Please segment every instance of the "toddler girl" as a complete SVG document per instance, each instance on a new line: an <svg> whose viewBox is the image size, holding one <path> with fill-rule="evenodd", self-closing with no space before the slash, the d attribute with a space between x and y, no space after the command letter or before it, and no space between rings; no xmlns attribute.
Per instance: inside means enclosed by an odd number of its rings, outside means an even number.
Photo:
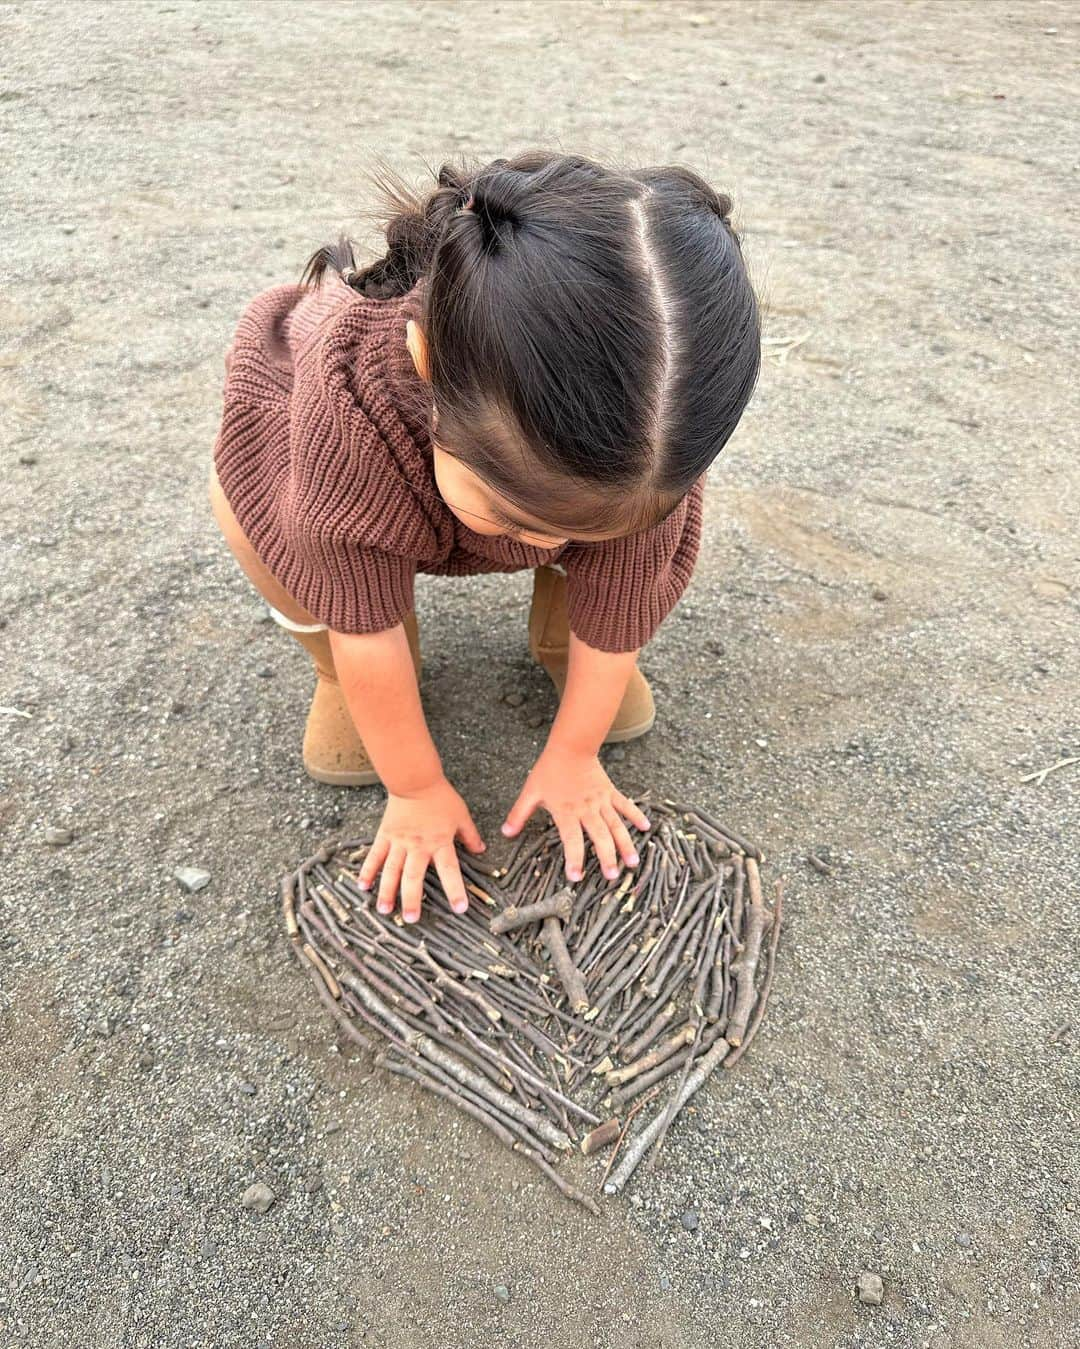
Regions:
<svg viewBox="0 0 1080 1349"><path fill-rule="evenodd" d="M274 287L247 306L226 359L224 408L209 489L215 516L240 565L271 606L274 618L310 652L318 678L302 747L305 769L322 783L359 785L381 781L389 793L381 824L360 872L364 889L378 881L377 908L417 921L426 869L433 865L455 912L468 906L454 844L479 853L485 846L463 799L446 778L425 720L417 684L421 663L412 589L416 572L455 575L534 569L528 643L561 696L547 741L501 828L513 837L540 806L559 827L568 880L581 879L587 835L608 878L638 861L627 825L649 827L641 811L611 783L597 756L602 743L639 737L654 724L653 699L636 657L685 590L698 554L704 474L738 424L761 364L758 308L729 216L731 204L690 171L675 166L620 171L579 156L533 151L475 168L444 166L423 200L383 169L389 218L386 256L359 270L347 242L318 251L299 285Z"/></svg>

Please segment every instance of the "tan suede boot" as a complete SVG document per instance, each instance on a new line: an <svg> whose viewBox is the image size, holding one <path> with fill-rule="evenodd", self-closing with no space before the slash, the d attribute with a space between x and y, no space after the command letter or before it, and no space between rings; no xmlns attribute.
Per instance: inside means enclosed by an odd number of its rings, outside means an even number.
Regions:
<svg viewBox="0 0 1080 1349"><path fill-rule="evenodd" d="M530 653L546 670L561 698L566 683L569 653L569 632L566 577L551 566L535 568L533 594L528 626ZM615 718L604 743L628 741L645 734L655 721L655 708L650 686L636 665Z"/></svg>
<svg viewBox="0 0 1080 1349"><path fill-rule="evenodd" d="M302 754L305 771L316 781L339 786L362 786L378 783L380 779L356 729L337 678L331 650L328 630L321 626L306 626L292 623L272 609L274 619L307 650L315 666L317 682L305 729ZM417 676L422 668L416 614L408 614L404 624Z"/></svg>

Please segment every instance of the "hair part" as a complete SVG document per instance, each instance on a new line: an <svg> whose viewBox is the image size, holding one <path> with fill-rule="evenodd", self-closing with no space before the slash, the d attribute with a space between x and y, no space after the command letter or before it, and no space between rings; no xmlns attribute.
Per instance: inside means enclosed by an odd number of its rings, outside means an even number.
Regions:
<svg viewBox="0 0 1080 1349"><path fill-rule="evenodd" d="M638 530L666 515L706 471L736 427L756 385L761 359L759 308L731 219L732 202L687 167L665 166L628 169L606 166L583 156L533 149L481 165L443 163L428 193L416 193L383 162L372 176L388 250L384 256L360 268L348 239L316 251L304 272L304 283L317 285L330 269L361 294L380 299L415 293L416 316L428 340L431 385L424 394L438 409L439 442L522 511L562 527Z"/></svg>

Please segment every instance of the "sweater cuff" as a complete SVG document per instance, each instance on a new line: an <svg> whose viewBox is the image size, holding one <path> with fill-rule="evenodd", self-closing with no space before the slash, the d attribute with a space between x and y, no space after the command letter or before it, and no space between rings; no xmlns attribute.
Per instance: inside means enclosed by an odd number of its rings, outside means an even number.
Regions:
<svg viewBox="0 0 1080 1349"><path fill-rule="evenodd" d="M571 574L567 591L568 625L573 635L593 649L615 654L638 650L652 638L679 598L682 589L649 589L639 596L632 612L619 613L606 606L601 596L574 581Z"/></svg>
<svg viewBox="0 0 1080 1349"><path fill-rule="evenodd" d="M351 634L368 634L391 629L401 623L414 609L415 562L380 550L342 544L332 549L324 546L318 567L304 570L290 589L302 606L335 631Z"/></svg>

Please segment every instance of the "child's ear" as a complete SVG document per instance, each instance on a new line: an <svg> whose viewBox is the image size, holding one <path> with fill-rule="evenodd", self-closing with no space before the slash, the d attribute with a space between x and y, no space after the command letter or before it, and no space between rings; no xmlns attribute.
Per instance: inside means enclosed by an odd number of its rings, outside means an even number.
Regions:
<svg viewBox="0 0 1080 1349"><path fill-rule="evenodd" d="M429 381L429 368L428 349L425 335L415 320L409 319L406 325L406 343L418 374L424 381Z"/></svg>

